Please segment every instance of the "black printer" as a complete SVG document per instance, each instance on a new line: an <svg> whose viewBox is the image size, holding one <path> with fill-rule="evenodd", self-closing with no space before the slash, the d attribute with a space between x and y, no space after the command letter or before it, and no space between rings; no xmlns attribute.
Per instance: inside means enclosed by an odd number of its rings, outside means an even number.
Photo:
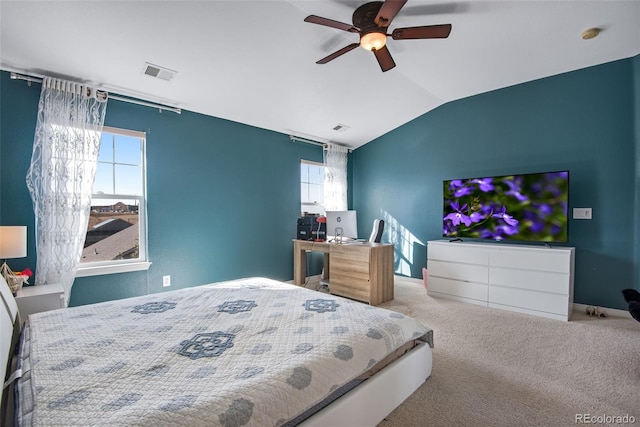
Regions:
<svg viewBox="0 0 640 427"><path fill-rule="evenodd" d="M318 222L319 215L315 214L307 214L297 219L297 240L326 240L326 222Z"/></svg>

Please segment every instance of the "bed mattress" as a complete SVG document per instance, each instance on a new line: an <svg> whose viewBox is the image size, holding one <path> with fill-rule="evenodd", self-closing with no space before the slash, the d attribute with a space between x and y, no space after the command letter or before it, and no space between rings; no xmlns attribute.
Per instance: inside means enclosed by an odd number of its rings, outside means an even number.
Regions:
<svg viewBox="0 0 640 427"><path fill-rule="evenodd" d="M16 386L18 407L16 413L19 425L58 426L96 425L273 426L285 425L357 379L401 347L414 340L431 340L431 331L420 323L399 313L263 278L252 278L85 306L59 310L32 315L21 346L22 377Z"/></svg>

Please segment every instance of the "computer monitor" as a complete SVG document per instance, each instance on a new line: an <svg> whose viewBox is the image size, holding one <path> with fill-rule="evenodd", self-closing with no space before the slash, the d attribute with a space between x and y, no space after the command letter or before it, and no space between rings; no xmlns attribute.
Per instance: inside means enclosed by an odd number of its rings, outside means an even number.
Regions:
<svg viewBox="0 0 640 427"><path fill-rule="evenodd" d="M358 235L357 222L357 214L355 210L349 210L345 211L326 211L327 225L326 231L328 236L336 236L336 228L342 228L342 236L346 238L357 239Z"/></svg>

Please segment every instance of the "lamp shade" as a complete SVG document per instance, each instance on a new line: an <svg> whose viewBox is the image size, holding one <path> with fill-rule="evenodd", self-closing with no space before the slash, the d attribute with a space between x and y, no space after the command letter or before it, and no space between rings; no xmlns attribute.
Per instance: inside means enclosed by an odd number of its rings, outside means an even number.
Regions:
<svg viewBox="0 0 640 427"><path fill-rule="evenodd" d="M27 256L27 226L0 226L0 259L22 258Z"/></svg>
<svg viewBox="0 0 640 427"><path fill-rule="evenodd" d="M382 49L386 44L386 38L387 38L386 34L377 31L373 31L368 33L361 36L360 43L361 47L369 51Z"/></svg>

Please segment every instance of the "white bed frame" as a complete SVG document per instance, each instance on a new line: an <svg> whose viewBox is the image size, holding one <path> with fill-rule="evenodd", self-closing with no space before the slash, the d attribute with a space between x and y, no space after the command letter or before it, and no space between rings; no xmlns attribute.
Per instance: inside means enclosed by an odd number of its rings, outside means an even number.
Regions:
<svg viewBox="0 0 640 427"><path fill-rule="evenodd" d="M19 330L20 319L17 304L4 278L0 274L0 387L0 399L3 405L0 409L0 425L12 426L13 422L7 420L13 420L13 398L9 393L5 393L10 387L5 390L3 386L7 375L7 369L11 370L14 366L8 366L11 353L17 341L17 337Z"/></svg>
<svg viewBox="0 0 640 427"><path fill-rule="evenodd" d="M351 426L376 426L425 382L432 372L432 351L427 343L421 343L401 358L393 362L366 381L314 415L299 425L306 427L320 427L346 425Z"/></svg>
<svg viewBox="0 0 640 427"><path fill-rule="evenodd" d="M379 423L423 384L431 374L432 368L432 352L429 344L422 342L406 354L393 362L372 377L345 394L300 424L305 427L321 427L342 425L357 426L375 426ZM20 320L16 302L8 287L0 276L0 293L2 297L0 303L0 317L1 335L0 350L1 376L3 384L13 339L14 323Z"/></svg>
<svg viewBox="0 0 640 427"><path fill-rule="evenodd" d="M18 309L17 304L4 278L0 274L0 353L0 375L0 383L4 384L9 356L13 344L14 324L19 319L18 314Z"/></svg>

